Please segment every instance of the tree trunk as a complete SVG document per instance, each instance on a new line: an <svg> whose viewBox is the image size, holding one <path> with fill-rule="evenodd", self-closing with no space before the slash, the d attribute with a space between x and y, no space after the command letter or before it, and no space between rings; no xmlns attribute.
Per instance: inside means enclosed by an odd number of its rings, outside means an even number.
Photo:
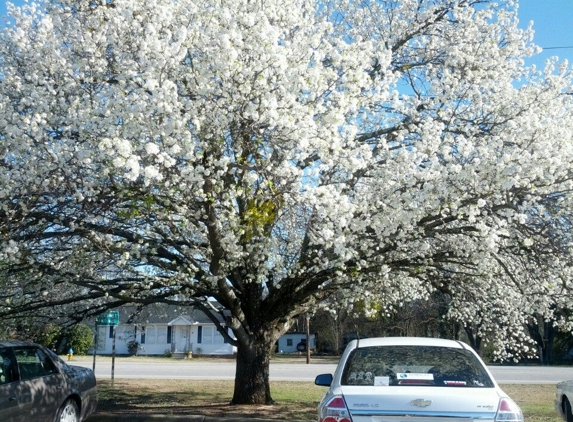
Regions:
<svg viewBox="0 0 573 422"><path fill-rule="evenodd" d="M546 351L545 355L547 364L551 364L555 363L554 350L554 345L555 335L557 330L556 329L551 322L546 322L546 340L547 338L546 347Z"/></svg>
<svg viewBox="0 0 573 422"><path fill-rule="evenodd" d="M470 346L481 356L481 338L477 333L478 330L476 330L476 334L474 334L474 330L470 327L468 326L464 326L464 329L467 335Z"/></svg>
<svg viewBox="0 0 573 422"><path fill-rule="evenodd" d="M543 316L536 316L531 322L527 324L528 332L530 336L536 343L538 347L538 352L541 365L553 363L554 358L553 354L554 348L554 339L556 330L552 323L544 321Z"/></svg>
<svg viewBox="0 0 573 422"><path fill-rule="evenodd" d="M237 354L236 365L235 385L232 404L272 404L273 402L270 391L269 378L269 370L271 349L274 345L274 340L270 333L261 332L251 336L248 344L239 343Z"/></svg>

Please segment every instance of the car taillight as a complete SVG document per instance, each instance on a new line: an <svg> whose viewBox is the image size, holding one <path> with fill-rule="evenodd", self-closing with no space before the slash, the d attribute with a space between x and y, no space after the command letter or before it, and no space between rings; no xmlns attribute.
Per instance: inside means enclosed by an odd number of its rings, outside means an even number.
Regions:
<svg viewBox="0 0 573 422"><path fill-rule="evenodd" d="M330 400L326 406L322 409L320 417L320 422L352 422L350 415L345 402L342 396L336 396Z"/></svg>
<svg viewBox="0 0 573 422"><path fill-rule="evenodd" d="M518 405L509 398L502 398L500 401L497 413L494 421L513 422L522 422L524 421L522 412Z"/></svg>

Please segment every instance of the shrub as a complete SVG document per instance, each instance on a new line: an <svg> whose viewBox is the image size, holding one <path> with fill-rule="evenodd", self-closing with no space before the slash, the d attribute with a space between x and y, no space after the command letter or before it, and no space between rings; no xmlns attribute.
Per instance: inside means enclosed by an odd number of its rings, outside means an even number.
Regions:
<svg viewBox="0 0 573 422"><path fill-rule="evenodd" d="M35 340L38 343L52 350L56 349L61 340L62 336L62 328L55 324L49 323L44 326L38 334Z"/></svg>
<svg viewBox="0 0 573 422"><path fill-rule="evenodd" d="M131 355L137 355L137 353L139 348L139 344L137 341L133 340L132 340L127 343L128 353Z"/></svg>
<svg viewBox="0 0 573 422"><path fill-rule="evenodd" d="M87 353L88 349L93 345L93 334L92 330L88 325L84 324L78 324L73 326L66 331L66 336L67 344L66 353L68 348L72 347L74 351L74 354L82 355Z"/></svg>

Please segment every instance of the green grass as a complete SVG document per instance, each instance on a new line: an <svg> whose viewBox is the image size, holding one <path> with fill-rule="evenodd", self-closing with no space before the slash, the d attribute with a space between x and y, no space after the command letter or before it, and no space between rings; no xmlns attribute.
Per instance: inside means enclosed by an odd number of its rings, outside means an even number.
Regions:
<svg viewBox="0 0 573 422"><path fill-rule="evenodd" d="M212 416L240 416L292 420L316 420L316 408L325 391L325 387L319 387L310 382L289 382L283 381L271 382L271 392L276 404L268 406L233 406L229 404L233 394L233 381L219 380L131 380L121 379L116 381L113 389L109 380L99 381L99 412L109 412L117 414L134 413L191 414L200 414ZM551 384L523 385L512 384L501 386L521 407L527 422L561 422L560 418L554 407L555 386Z"/></svg>
<svg viewBox="0 0 573 422"><path fill-rule="evenodd" d="M526 421L547 422L563 422L554 406L556 386L553 384L533 384L521 385L512 384L510 385L501 385L502 389L515 400L522 409Z"/></svg>
<svg viewBox="0 0 573 422"><path fill-rule="evenodd" d="M129 380L123 379L115 381L113 389L109 380L98 381L99 397L98 412L108 412L116 414L135 413L184 414L200 414L212 416L241 416L297 420L314 420L318 403L325 390L307 382L271 382L271 388L276 404L267 406L234 406L229 404L233 394L234 381L220 380L209 381L201 380Z"/></svg>

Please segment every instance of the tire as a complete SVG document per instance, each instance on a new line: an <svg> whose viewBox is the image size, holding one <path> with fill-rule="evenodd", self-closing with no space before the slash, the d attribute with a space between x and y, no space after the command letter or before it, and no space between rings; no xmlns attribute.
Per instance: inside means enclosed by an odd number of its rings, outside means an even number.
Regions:
<svg viewBox="0 0 573 422"><path fill-rule="evenodd" d="M566 422L573 422L573 416L571 404L567 398L564 398L563 407L565 419Z"/></svg>
<svg viewBox="0 0 573 422"><path fill-rule="evenodd" d="M79 408L76 402L72 399L67 399L58 411L55 422L80 422L80 415Z"/></svg>
<svg viewBox="0 0 573 422"><path fill-rule="evenodd" d="M299 343L298 343L296 347L297 351L301 352L306 351L306 343L301 342Z"/></svg>

